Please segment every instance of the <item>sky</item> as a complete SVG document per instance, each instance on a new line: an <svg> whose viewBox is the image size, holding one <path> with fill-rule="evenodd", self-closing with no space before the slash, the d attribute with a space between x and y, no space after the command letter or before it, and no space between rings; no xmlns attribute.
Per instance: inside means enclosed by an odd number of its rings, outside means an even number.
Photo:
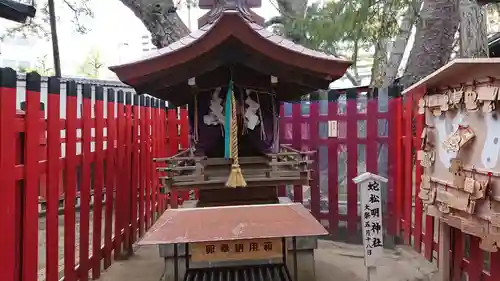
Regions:
<svg viewBox="0 0 500 281"><path fill-rule="evenodd" d="M107 66L125 62L141 56L142 42L141 36L150 34L139 19L125 6L118 0L92 0L90 7L94 12L94 18L85 21L85 26L91 29L86 35L76 34L71 23L71 12L61 4L61 0L56 0L56 12L59 18L58 25L58 32L62 71L63 75L77 75L78 66L82 64L85 57L92 49L98 49L102 59ZM51 42L41 39L36 41L36 47L29 52L36 52L38 57L48 54L48 58L52 56ZM258 14L267 19L279 14L269 0L262 0L262 8L254 9ZM197 19L207 11L196 8L191 8L191 30L197 30ZM177 11L186 24L188 20L188 9L181 6ZM0 35L5 28L17 25L15 23L0 19ZM106 71L103 78L109 78L113 77L111 72Z"/></svg>

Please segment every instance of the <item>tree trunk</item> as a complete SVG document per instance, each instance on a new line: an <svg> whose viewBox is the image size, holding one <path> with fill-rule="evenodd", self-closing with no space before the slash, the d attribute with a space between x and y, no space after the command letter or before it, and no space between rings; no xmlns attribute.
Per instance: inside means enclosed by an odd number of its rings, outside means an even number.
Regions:
<svg viewBox="0 0 500 281"><path fill-rule="evenodd" d="M382 86L384 80L385 74L385 68L387 64L387 49L390 36L389 31L389 24L388 17L392 16L391 13L393 2L392 0L385 0L384 6L381 19L382 19L378 39L375 43L375 50L373 58L373 63L371 73L371 77L370 86L374 88Z"/></svg>
<svg viewBox="0 0 500 281"><path fill-rule="evenodd" d="M277 0L278 7L277 7L281 15L285 17L300 18L304 17L306 10L308 1L306 0Z"/></svg>
<svg viewBox="0 0 500 281"><path fill-rule="evenodd" d="M152 42L156 47L160 48L174 42L187 35L190 31L180 18L176 12L169 12L169 9L173 9L174 5L172 0L119 0L127 7L140 19L151 34Z"/></svg>
<svg viewBox="0 0 500 281"><path fill-rule="evenodd" d="M156 47L160 48L170 44L189 34L190 30L180 18L176 12L169 12L174 6L173 0L119 0L127 7L139 18L151 34L152 42ZM279 0L278 3L280 13L286 15L296 17L303 17L305 13L307 5L307 0Z"/></svg>
<svg viewBox="0 0 500 281"><path fill-rule="evenodd" d="M370 87L377 88L382 86L385 74L385 67L387 64L387 51L388 39L384 36L383 38L379 38L375 45L375 50L373 58L373 63L371 71L371 78Z"/></svg>
<svg viewBox="0 0 500 281"><path fill-rule="evenodd" d="M405 73L401 80L401 83L405 88L416 82L440 68L449 61L450 56L455 35L458 27L459 19L457 9L456 0L424 0L424 3L417 26L414 45L410 53Z"/></svg>
<svg viewBox="0 0 500 281"><path fill-rule="evenodd" d="M417 16L420 11L422 0L413 0L411 4L408 8L404 15L400 26L399 31L396 37L386 66L385 67L385 74L383 80L382 87L388 87L393 83L397 76L400 65L411 34L412 29L415 23Z"/></svg>
<svg viewBox="0 0 500 281"><path fill-rule="evenodd" d="M488 49L487 26L486 19L486 8L480 6L476 0L459 0L460 34L460 56L469 58L482 57L488 57L489 54Z"/></svg>

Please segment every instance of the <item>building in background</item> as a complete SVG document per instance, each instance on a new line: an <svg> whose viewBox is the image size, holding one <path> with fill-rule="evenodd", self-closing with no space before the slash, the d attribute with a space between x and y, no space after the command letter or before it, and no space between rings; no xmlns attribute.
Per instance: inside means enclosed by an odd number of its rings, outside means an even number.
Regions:
<svg viewBox="0 0 500 281"><path fill-rule="evenodd" d="M142 52L148 52L152 50L156 50L157 48L152 43L151 37L148 33L147 35L143 35L141 38L142 48Z"/></svg>
<svg viewBox="0 0 500 281"><path fill-rule="evenodd" d="M24 38L20 36L16 36L18 37L6 38L0 42L0 67L10 67L14 69L19 70L34 68L39 58L42 54L36 47L40 40L34 37Z"/></svg>

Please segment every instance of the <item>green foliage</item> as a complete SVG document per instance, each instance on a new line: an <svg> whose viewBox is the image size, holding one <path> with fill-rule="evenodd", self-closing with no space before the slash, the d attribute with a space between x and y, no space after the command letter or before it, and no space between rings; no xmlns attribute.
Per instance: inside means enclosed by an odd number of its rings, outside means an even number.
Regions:
<svg viewBox="0 0 500 281"><path fill-rule="evenodd" d="M300 43L306 46L332 54L339 54L343 51L347 51L345 55L356 59L359 48L369 48L382 38L389 38L394 36L399 29L398 20L402 13L410 4L410 0L338 0L328 2L324 7L314 4L308 7L304 16L295 18L282 15L279 19L275 18L271 24L275 31L289 38L295 42Z"/></svg>
<svg viewBox="0 0 500 281"><path fill-rule="evenodd" d="M104 64L101 59L100 52L96 49L92 49L86 56L84 61L80 66L78 70L79 74L91 78L99 78L100 76L100 71L104 66Z"/></svg>
<svg viewBox="0 0 500 281"><path fill-rule="evenodd" d="M36 66L27 68L28 67L18 67L17 71L20 73L24 73L24 74L32 72L36 72L42 76L49 76L54 75L53 69L49 67L48 60L47 62L48 55L43 55L45 56L39 57L37 59Z"/></svg>
<svg viewBox="0 0 500 281"><path fill-rule="evenodd" d="M29 71L34 71L38 73L42 76L51 76L55 74L53 68L51 68L48 60L48 56L47 54L37 58L37 62L34 68L31 70Z"/></svg>

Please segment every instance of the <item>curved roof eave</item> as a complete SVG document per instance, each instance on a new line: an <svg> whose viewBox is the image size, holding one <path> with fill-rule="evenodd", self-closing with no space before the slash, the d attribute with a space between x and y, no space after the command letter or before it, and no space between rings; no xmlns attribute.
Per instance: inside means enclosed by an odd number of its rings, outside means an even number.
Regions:
<svg viewBox="0 0 500 281"><path fill-rule="evenodd" d="M286 65L304 69L320 75L324 78L332 81L341 77L350 65L350 61L305 48L271 32L267 31L264 27L247 21L236 11L226 11L217 20L202 27L198 30L163 48L140 60L120 65L109 67L112 71L116 73L120 80L132 86L138 78L187 63L199 56L215 48L230 37L234 37L263 55Z"/></svg>

